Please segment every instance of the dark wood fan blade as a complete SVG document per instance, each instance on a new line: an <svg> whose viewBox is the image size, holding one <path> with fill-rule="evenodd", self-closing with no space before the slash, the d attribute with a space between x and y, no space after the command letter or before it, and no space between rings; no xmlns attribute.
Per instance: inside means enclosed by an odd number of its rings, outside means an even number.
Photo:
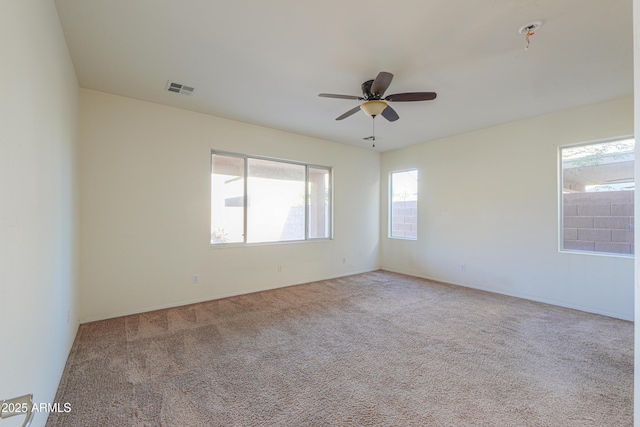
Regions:
<svg viewBox="0 0 640 427"><path fill-rule="evenodd" d="M384 98L385 101L400 102L421 101L434 100L438 95L434 92L411 92L409 93L403 93L393 94L388 96Z"/></svg>
<svg viewBox="0 0 640 427"><path fill-rule="evenodd" d="M390 106L386 105L388 106L382 111L381 115L389 121L391 122L395 121L399 119L399 117L395 110Z"/></svg>
<svg viewBox="0 0 640 427"><path fill-rule="evenodd" d="M338 117L334 120L342 120L356 113L356 112L360 111L360 106L357 106Z"/></svg>
<svg viewBox="0 0 640 427"><path fill-rule="evenodd" d="M342 99L357 100L363 100L365 99L359 96L347 95L333 94L321 93L317 96L321 97L334 98Z"/></svg>
<svg viewBox="0 0 640 427"><path fill-rule="evenodd" d="M376 94L382 97L389 86L393 78L393 74L386 72L380 72L374 80L370 90L372 94Z"/></svg>

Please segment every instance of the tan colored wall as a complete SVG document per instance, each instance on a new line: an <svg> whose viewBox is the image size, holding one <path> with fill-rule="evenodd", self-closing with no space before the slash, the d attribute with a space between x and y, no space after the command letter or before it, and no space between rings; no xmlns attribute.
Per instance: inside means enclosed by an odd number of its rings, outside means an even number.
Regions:
<svg viewBox="0 0 640 427"><path fill-rule="evenodd" d="M0 56L2 60L0 76L4 83L0 106L0 392L0 400L32 393L35 403L52 403L77 329L78 305L77 256L77 201L76 158L78 115L78 84L53 1L20 0L2 2L0 17ZM46 411L34 414L32 427L45 426ZM0 421L2 427L22 425L23 416Z"/></svg>
<svg viewBox="0 0 640 427"><path fill-rule="evenodd" d="M118 96L82 89L79 160L80 196L80 237L81 321L87 321L345 275L378 268L379 222L380 154L376 152ZM210 247L211 177L211 149L285 159L333 167L334 239L291 243L220 247ZM197 286L192 283L192 275L200 276Z"/></svg>
<svg viewBox="0 0 640 427"><path fill-rule="evenodd" d="M626 319L633 319L634 258L619 256L595 256L591 253L559 251L559 231L558 163L559 147L628 136L633 134L633 96L613 100L424 143L383 153L381 176L386 178L391 171L418 169L418 240L388 238L388 187L381 186L381 256L383 268L442 281L551 303Z"/></svg>

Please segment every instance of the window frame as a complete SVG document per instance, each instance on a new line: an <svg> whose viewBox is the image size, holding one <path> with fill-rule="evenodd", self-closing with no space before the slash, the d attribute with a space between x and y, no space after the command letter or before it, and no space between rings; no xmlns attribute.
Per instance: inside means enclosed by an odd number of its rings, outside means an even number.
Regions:
<svg viewBox="0 0 640 427"><path fill-rule="evenodd" d="M394 236L393 233L393 175L399 173L409 172L416 171L416 187L417 185L416 193L416 197L418 197L419 188L418 184L419 176L419 168L413 167L409 168L391 171L389 172L388 185L388 196L389 200L388 205L388 238L403 240L418 241L418 232L416 229L416 237L400 236ZM418 216L418 200L416 200L416 219Z"/></svg>
<svg viewBox="0 0 640 427"><path fill-rule="evenodd" d="M217 243L213 243L210 236L209 245L214 248L240 246L253 246L287 244L333 240L334 236L333 185L334 187L333 175L333 167L329 166L273 157L232 152L222 150L212 149L210 155L210 166L209 171L211 177L213 170L213 156L217 155L244 159L243 194L243 242ZM304 198L305 202L304 209L305 214L304 235L304 239L275 241L255 242L247 242L248 220L248 192L249 170L249 159L270 161L301 166L305 166ZM309 198L309 168L325 170L329 173L328 194L327 202L328 204L328 237L309 237L309 231L310 227L309 220L310 207ZM213 212L211 210L211 198L209 217L211 222ZM213 188L210 187L210 194L213 194ZM213 185L210 178L210 186ZM214 231L210 229L210 234Z"/></svg>
<svg viewBox="0 0 640 427"><path fill-rule="evenodd" d="M557 236L558 252L566 254L626 258L635 258L635 253L627 254L623 253L595 251L574 249L564 247L564 180L563 153L563 149L610 143L632 139L636 139L634 135L624 135L616 137L577 143L562 145L557 146L557 171L558 221L558 232ZM634 164L635 162L635 154L634 156Z"/></svg>

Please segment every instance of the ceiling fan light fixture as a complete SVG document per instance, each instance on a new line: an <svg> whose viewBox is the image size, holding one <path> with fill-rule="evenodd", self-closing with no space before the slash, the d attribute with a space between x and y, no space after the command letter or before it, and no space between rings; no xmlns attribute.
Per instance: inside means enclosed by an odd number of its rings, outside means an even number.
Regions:
<svg viewBox="0 0 640 427"><path fill-rule="evenodd" d="M369 116L376 116L382 113L387 107L387 103L383 101L377 100L373 100L363 103L360 107L363 112Z"/></svg>

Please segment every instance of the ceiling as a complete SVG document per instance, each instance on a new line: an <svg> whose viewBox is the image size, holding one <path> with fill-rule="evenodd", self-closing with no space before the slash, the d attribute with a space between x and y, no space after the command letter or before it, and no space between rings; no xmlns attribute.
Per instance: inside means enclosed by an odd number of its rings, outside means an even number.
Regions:
<svg viewBox="0 0 640 427"><path fill-rule="evenodd" d="M383 151L633 94L632 0L399 0L395 2L375 0L325 0L319 3L300 0L55 0L80 86L88 88L337 142ZM358 101L317 97L320 92L360 95L360 83L375 77L379 71L391 72L395 76L386 94L430 90L439 93L434 101L391 103L401 119L391 123L380 117L375 119L376 148L362 138L372 135L372 119L361 112L339 122L334 118L358 105ZM525 37L517 30L532 21L543 21L525 52ZM196 88L190 97L165 91L169 79Z"/></svg>

